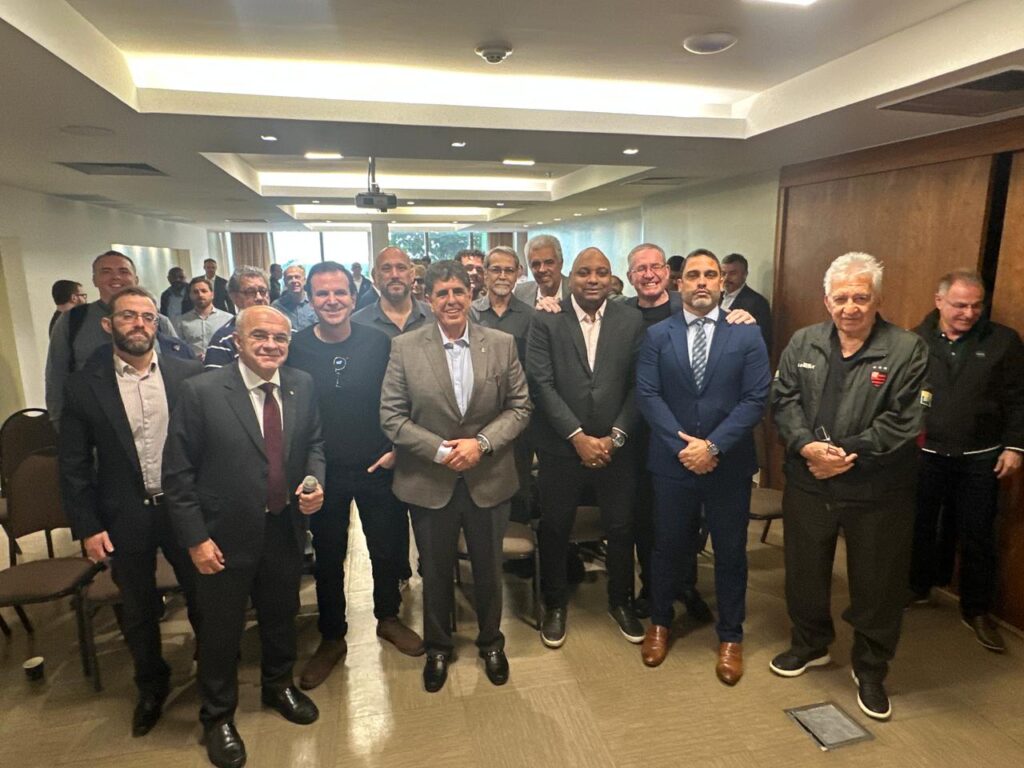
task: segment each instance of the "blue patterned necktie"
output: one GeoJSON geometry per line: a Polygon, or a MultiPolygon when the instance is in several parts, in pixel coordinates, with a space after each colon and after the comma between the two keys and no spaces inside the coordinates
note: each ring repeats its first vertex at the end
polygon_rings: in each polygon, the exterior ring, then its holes
{"type": "Polygon", "coordinates": [[[702,387],[706,371],[707,357],[707,341],[704,329],[704,325],[708,320],[702,317],[693,321],[692,325],[696,326],[696,331],[694,335],[692,362],[692,367],[695,383],[698,390],[702,387]]]}

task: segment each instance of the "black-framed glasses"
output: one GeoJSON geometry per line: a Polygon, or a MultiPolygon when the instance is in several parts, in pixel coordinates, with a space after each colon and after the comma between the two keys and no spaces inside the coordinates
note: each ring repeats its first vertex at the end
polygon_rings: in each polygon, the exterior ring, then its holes
{"type": "Polygon", "coordinates": [[[141,318],[146,325],[155,325],[158,318],[156,314],[149,312],[144,312],[140,313],[133,310],[122,310],[115,313],[113,316],[125,322],[134,322],[141,318]]]}
{"type": "Polygon", "coordinates": [[[510,267],[491,266],[486,269],[489,273],[495,276],[513,276],[518,272],[518,268],[510,267]]]}
{"type": "Polygon", "coordinates": [[[239,292],[249,298],[269,296],[269,289],[264,287],[250,287],[239,292]]]}
{"type": "Polygon", "coordinates": [[[347,368],[349,357],[338,356],[333,359],[334,373],[336,377],[335,386],[337,388],[341,388],[342,384],[342,375],[347,368]]]}

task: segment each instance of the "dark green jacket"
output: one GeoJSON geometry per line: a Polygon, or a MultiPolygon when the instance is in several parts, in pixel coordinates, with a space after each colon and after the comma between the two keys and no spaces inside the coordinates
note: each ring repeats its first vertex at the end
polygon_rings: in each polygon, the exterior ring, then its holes
{"type": "Polygon", "coordinates": [[[859,454],[853,470],[824,482],[813,479],[799,450],[815,440],[813,430],[828,372],[834,324],[830,321],[798,330],[782,353],[770,396],[773,416],[785,449],[786,479],[811,492],[828,493],[839,498],[868,499],[914,483],[918,453],[916,442],[921,430],[924,409],[922,398],[928,362],[927,348],[918,335],[901,329],[879,318],[874,332],[846,377],[832,437],[846,452],[859,454]]]}

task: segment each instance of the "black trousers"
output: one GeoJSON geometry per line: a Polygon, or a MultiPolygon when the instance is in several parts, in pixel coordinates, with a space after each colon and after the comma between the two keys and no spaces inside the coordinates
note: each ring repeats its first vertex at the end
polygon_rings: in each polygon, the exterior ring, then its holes
{"type": "Polygon", "coordinates": [[[738,478],[736,482],[712,481],[711,477],[701,477],[691,484],[660,476],[655,476],[654,481],[656,501],[654,520],[655,535],[652,561],[651,622],[663,626],[671,626],[674,616],[673,602],[677,596],[681,573],[689,569],[700,543],[700,523],[703,508],[715,554],[715,584],[719,617],[716,627],[720,642],[742,642],[747,580],[747,558],[746,551],[751,489],[750,479],[738,478]]]}
{"type": "Polygon", "coordinates": [[[474,603],[478,624],[477,645],[481,653],[503,649],[505,640],[500,628],[502,609],[502,593],[501,570],[503,559],[503,539],[509,519],[509,501],[490,508],[479,508],[472,500],[465,482],[461,478],[456,484],[451,500],[441,510],[410,506],[413,530],[420,557],[423,582],[424,626],[424,643],[427,650],[451,656],[454,647],[451,630],[451,617],[454,606],[453,574],[456,561],[460,528],[464,532],[473,575],[474,603]]]}
{"type": "Polygon", "coordinates": [[[532,468],[534,451],[528,431],[521,434],[513,444],[513,453],[517,476],[519,480],[519,488],[511,499],[511,505],[510,520],[528,525],[532,517],[530,499],[532,480],[532,468]]]}
{"type": "Polygon", "coordinates": [[[296,633],[295,622],[298,611],[302,557],[290,516],[297,513],[287,510],[280,515],[267,515],[262,552],[254,562],[233,565],[229,557],[224,571],[211,575],[197,575],[196,588],[200,615],[207,618],[200,624],[198,678],[201,700],[200,719],[206,726],[232,720],[237,706],[238,690],[237,668],[239,650],[249,598],[256,609],[261,646],[261,684],[264,689],[281,689],[292,684],[296,650],[296,633]]]}
{"type": "Polygon", "coordinates": [[[374,614],[377,620],[397,616],[401,602],[399,583],[403,570],[408,568],[409,541],[407,509],[391,492],[392,471],[380,469],[369,475],[364,467],[348,468],[328,465],[324,503],[321,509],[309,518],[316,558],[316,589],[319,612],[318,629],[324,638],[335,640],[344,638],[347,632],[344,565],[347,554],[351,507],[353,499],[358,504],[360,519],[367,544],[373,576],[374,614]]]}
{"type": "Polygon", "coordinates": [[[539,536],[543,596],[547,608],[565,608],[568,601],[567,552],[577,507],[584,491],[589,487],[594,490],[607,540],[608,600],[612,607],[630,603],[634,593],[634,572],[632,515],[635,491],[635,460],[628,446],[617,453],[605,468],[593,469],[582,466],[578,457],[568,457],[543,452],[539,454],[538,482],[541,506],[541,520],[539,536]]]}
{"type": "Polygon", "coordinates": [[[949,457],[923,452],[919,475],[910,586],[913,591],[920,594],[937,585],[949,583],[951,575],[949,544],[958,538],[961,558],[959,580],[961,613],[968,618],[989,613],[997,575],[995,523],[998,507],[999,482],[994,470],[999,450],[984,455],[963,457],[949,457]]]}
{"type": "Polygon", "coordinates": [[[785,584],[787,604],[792,625],[792,649],[800,656],[828,648],[835,636],[830,607],[832,570],[838,534],[841,528],[845,536],[850,604],[842,617],[855,628],[851,656],[853,669],[862,680],[880,681],[884,679],[898,643],[907,595],[906,575],[908,571],[912,541],[914,510],[913,487],[895,490],[883,498],[853,501],[834,501],[829,496],[810,493],[789,482],[783,496],[783,517],[785,529],[785,584]]]}
{"type": "Polygon", "coordinates": [[[142,552],[130,552],[118,547],[110,558],[111,575],[123,595],[120,622],[122,632],[133,659],[135,683],[141,694],[163,695],[169,688],[170,669],[163,658],[161,648],[161,635],[159,623],[163,613],[163,604],[156,585],[156,559],[158,550],[162,552],[172,567],[185,595],[188,618],[197,637],[199,627],[195,585],[197,573],[187,552],[177,542],[164,508],[160,507],[155,511],[152,547],[142,552]]]}

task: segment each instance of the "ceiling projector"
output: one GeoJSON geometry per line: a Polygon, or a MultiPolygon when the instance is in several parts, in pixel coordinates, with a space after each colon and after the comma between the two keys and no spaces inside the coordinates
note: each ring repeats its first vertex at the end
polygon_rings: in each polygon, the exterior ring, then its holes
{"type": "Polygon", "coordinates": [[[376,209],[385,214],[389,209],[397,207],[397,195],[382,192],[376,182],[375,171],[375,159],[372,155],[369,159],[368,174],[368,188],[366,192],[356,194],[354,201],[357,208],[376,209]]]}

